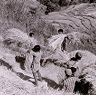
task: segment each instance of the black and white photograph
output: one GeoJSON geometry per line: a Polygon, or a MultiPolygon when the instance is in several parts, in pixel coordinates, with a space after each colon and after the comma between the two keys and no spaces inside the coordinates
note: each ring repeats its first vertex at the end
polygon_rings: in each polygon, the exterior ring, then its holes
{"type": "Polygon", "coordinates": [[[0,95],[96,95],[96,0],[0,0],[0,95]]]}

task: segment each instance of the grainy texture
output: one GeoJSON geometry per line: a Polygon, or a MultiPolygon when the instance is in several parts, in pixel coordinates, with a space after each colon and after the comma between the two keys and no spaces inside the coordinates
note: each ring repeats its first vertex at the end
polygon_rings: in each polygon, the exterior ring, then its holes
{"type": "MultiPolygon", "coordinates": [[[[96,27],[95,29],[96,23],[96,5],[94,0],[89,3],[87,3],[79,4],[82,2],[89,2],[88,0],[37,0],[39,1],[33,0],[1,0],[0,3],[0,85],[0,95],[73,95],[73,91],[75,86],[75,81],[80,80],[80,76],[84,73],[84,79],[89,82],[92,83],[92,89],[88,91],[93,95],[93,93],[96,94],[95,89],[96,91],[96,77],[95,72],[96,66],[96,27]],[[39,84],[37,88],[34,84],[34,82],[33,75],[22,70],[22,67],[25,65],[20,63],[23,60],[18,60],[18,62],[16,62],[16,56],[20,56],[20,58],[26,58],[25,56],[28,49],[32,48],[31,44],[35,44],[35,41],[42,46],[43,58],[45,66],[40,68],[40,72],[43,78],[42,82],[39,81],[39,84]],[[82,56],[82,58],[78,61],[74,62],[69,58],[75,57],[76,52],[80,52],[82,56]],[[75,72],[74,75],[70,68],[66,68],[68,67],[64,64],[70,65],[68,63],[72,64],[72,62],[76,64],[73,65],[74,68],[77,67],[75,72]],[[61,38],[61,36],[57,34],[60,28],[64,29],[64,35],[63,33],[61,38]],[[32,40],[29,36],[30,32],[34,33],[34,40],[32,40]],[[67,74],[68,74],[66,69],[70,69],[70,74],[69,79],[67,74]],[[56,49],[53,53],[53,48],[50,52],[50,46],[54,46],[52,47],[56,49]],[[52,44],[48,43],[49,40],[52,40],[54,42],[52,44]],[[55,40],[51,38],[54,36],[58,36],[55,40]],[[61,47],[64,52],[60,51],[61,47]],[[51,56],[49,58],[48,55],[50,55],[51,56]],[[51,12],[54,11],[56,12],[51,12]],[[66,42],[65,40],[66,37],[66,42]]],[[[75,94],[78,95],[78,93],[75,94]]]]}

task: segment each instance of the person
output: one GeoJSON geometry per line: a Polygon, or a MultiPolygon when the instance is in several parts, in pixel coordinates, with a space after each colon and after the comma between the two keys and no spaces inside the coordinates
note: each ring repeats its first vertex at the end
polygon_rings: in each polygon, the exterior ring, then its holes
{"type": "Polygon", "coordinates": [[[54,35],[50,38],[48,40],[49,44],[48,42],[49,45],[47,45],[51,48],[53,48],[51,49],[55,51],[56,50],[61,50],[61,45],[64,39],[65,35],[63,33],[63,29],[59,29],[58,32],[58,34],[56,35],[54,35]]]}
{"type": "Polygon", "coordinates": [[[75,76],[78,70],[78,66],[76,64],[80,59],[81,61],[82,56],[80,52],[76,52],[75,57],[70,58],[70,60],[66,63],[66,67],[67,65],[65,72],[66,70],[65,74],[66,72],[66,76],[75,76]]]}
{"type": "Polygon", "coordinates": [[[36,85],[38,85],[37,77],[35,76],[38,76],[40,81],[42,81],[42,78],[40,72],[40,62],[41,56],[42,54],[40,45],[35,45],[32,49],[27,52],[25,64],[25,70],[28,72],[33,74],[35,81],[36,85]]]}
{"type": "Polygon", "coordinates": [[[82,56],[80,52],[76,52],[75,57],[71,57],[67,63],[67,64],[69,67],[70,68],[75,65],[76,65],[76,64],[80,59],[81,61],[82,56]]]}

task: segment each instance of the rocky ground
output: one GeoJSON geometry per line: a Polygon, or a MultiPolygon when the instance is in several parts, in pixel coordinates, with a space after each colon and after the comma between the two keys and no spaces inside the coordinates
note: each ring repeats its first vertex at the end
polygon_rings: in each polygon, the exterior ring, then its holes
{"type": "MultiPolygon", "coordinates": [[[[95,95],[96,87],[95,83],[96,77],[95,70],[96,66],[96,27],[95,29],[96,23],[96,4],[94,3],[89,4],[86,0],[84,1],[88,3],[84,3],[78,1],[80,0],[76,0],[79,2],[68,3],[61,2],[61,0],[48,0],[52,2],[48,4],[52,6],[49,9],[52,8],[47,15],[46,12],[46,8],[48,11],[48,7],[44,1],[42,0],[37,0],[39,1],[33,0],[1,0],[0,3],[0,95],[54,95],[73,95],[73,90],[75,86],[75,82],[80,78],[76,76],[87,75],[83,77],[85,78],[85,80],[91,83],[92,83],[92,89],[94,89],[94,91],[89,91],[89,95],[95,95]],[[60,48],[61,48],[66,51],[64,56],[64,53],[62,58],[62,52],[57,51],[53,52],[47,51],[48,50],[42,48],[43,54],[42,58],[43,58],[45,63],[43,67],[41,67],[41,74],[43,78],[43,82],[39,82],[39,86],[37,88],[34,84],[34,82],[33,75],[27,73],[23,70],[19,68],[20,64],[15,60],[15,56],[20,55],[18,56],[25,55],[26,51],[30,48],[30,42],[33,45],[37,43],[47,48],[48,46],[52,45],[55,50],[59,44],[58,50],[60,48]],[[63,66],[68,63],[73,64],[69,59],[75,56],[76,52],[80,52],[82,55],[82,59],[79,60],[74,66],[79,69],[79,74],[77,71],[75,77],[69,78],[67,81],[66,78],[65,69],[67,69],[63,66]],[[48,40],[53,40],[51,35],[57,35],[57,31],[61,28],[62,28],[64,32],[63,36],[59,36],[55,39],[54,44],[48,44],[48,40]],[[63,86],[61,91],[60,88],[60,84],[64,79],[66,81],[63,81],[68,87],[66,90],[64,86],[63,86]],[[34,34],[35,39],[32,39],[27,35],[31,32],[35,33],[34,34]],[[67,37],[66,42],[65,44],[64,40],[65,37],[67,37]],[[56,9],[57,5],[59,7],[56,9]],[[47,63],[45,62],[47,59],[47,63]],[[58,3],[59,1],[59,4],[55,4],[58,3]],[[55,7],[56,10],[54,10],[55,7]],[[52,60],[55,59],[55,61],[52,60]]],[[[21,67],[22,69],[22,64],[21,67]]]]}

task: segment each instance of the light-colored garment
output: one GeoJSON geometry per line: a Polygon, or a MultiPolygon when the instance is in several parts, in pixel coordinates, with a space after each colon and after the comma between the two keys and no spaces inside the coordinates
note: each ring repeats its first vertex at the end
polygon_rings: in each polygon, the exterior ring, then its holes
{"type": "Polygon", "coordinates": [[[64,39],[65,35],[63,34],[57,34],[59,35],[55,35],[48,39],[49,44],[49,48],[50,47],[54,50],[58,49],[61,50],[61,45],[64,39]]]}
{"type": "Polygon", "coordinates": [[[45,61],[47,59],[53,59],[58,60],[55,62],[59,63],[62,63],[67,62],[70,58],[66,51],[64,51],[64,52],[60,50],[56,50],[55,53],[52,54],[52,55],[45,57],[45,61]]]}
{"type": "Polygon", "coordinates": [[[40,68],[40,63],[41,55],[42,55],[41,51],[39,52],[33,52],[32,50],[26,54],[25,68],[25,69],[28,73],[32,73],[31,66],[33,62],[34,68],[34,70],[33,68],[34,72],[35,72],[39,70],[40,68]],[[35,56],[35,59],[33,61],[33,56],[35,56]]]}
{"type": "Polygon", "coordinates": [[[36,52],[35,54],[35,51],[33,55],[35,56],[35,58],[33,62],[34,68],[34,72],[41,70],[40,69],[40,61],[42,53],[43,52],[36,52]]]}
{"type": "Polygon", "coordinates": [[[27,54],[26,52],[26,57],[25,64],[25,68],[26,72],[31,73],[32,73],[31,69],[31,65],[33,60],[33,52],[28,52],[27,54]]]}

